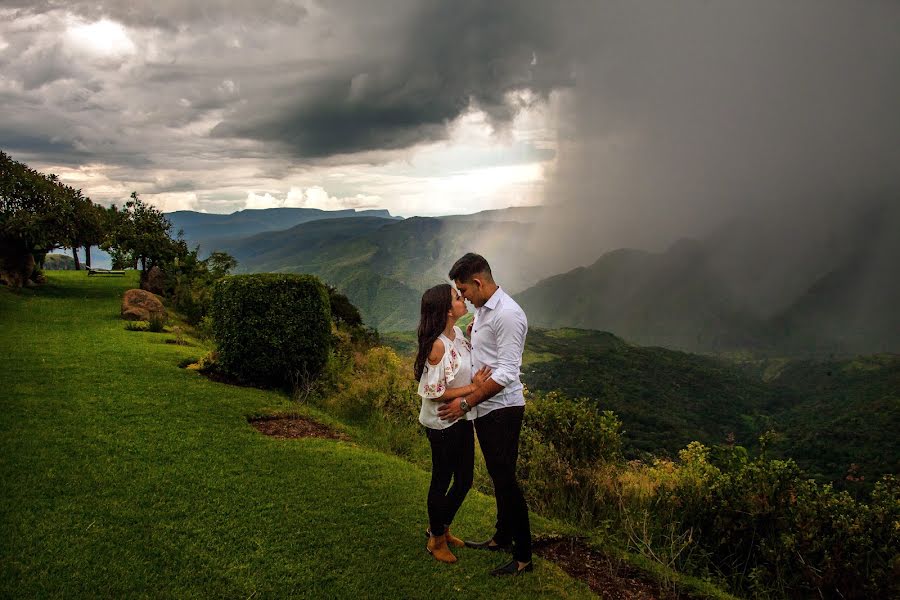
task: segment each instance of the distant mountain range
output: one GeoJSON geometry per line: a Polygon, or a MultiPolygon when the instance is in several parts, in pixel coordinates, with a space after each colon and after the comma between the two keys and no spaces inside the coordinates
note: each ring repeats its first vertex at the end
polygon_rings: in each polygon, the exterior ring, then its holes
{"type": "Polygon", "coordinates": [[[269,209],[248,209],[229,214],[214,214],[189,211],[178,211],[165,214],[173,226],[173,234],[181,230],[190,247],[200,244],[202,251],[212,251],[227,243],[249,236],[265,232],[288,229],[299,224],[318,220],[365,217],[375,217],[397,220],[401,217],[393,217],[388,210],[356,210],[352,209],[329,211],[311,208],[273,208],[269,209]]]}
{"type": "Polygon", "coordinates": [[[533,324],[548,327],[576,327],[609,331],[642,345],[656,345],[697,352],[724,352],[745,349],[772,354],[852,355],[900,350],[900,223],[900,209],[895,205],[882,205],[827,233],[825,248],[819,249],[811,242],[773,250],[773,244],[766,244],[766,224],[733,223],[701,241],[681,240],[662,253],[623,249],[604,254],[592,265],[548,278],[515,296],[533,324]]]}
{"type": "MultiPolygon", "coordinates": [[[[888,203],[874,206],[838,224],[803,227],[807,237],[796,236],[788,219],[768,223],[736,219],[699,240],[684,239],[659,253],[624,248],[605,253],[592,264],[564,272],[549,264],[538,241],[542,219],[553,218],[551,207],[522,207],[435,218],[397,218],[385,210],[337,211],[297,208],[246,210],[223,216],[182,210],[166,215],[192,247],[199,243],[202,255],[224,249],[239,260],[238,272],[310,272],[341,289],[360,310],[367,323],[381,330],[412,330],[416,325],[422,291],[445,280],[450,266],[461,255],[472,250],[488,257],[503,288],[517,298],[534,326],[571,327],[610,331],[632,342],[695,352],[731,352],[747,350],[764,355],[849,355],[900,350],[900,234],[900,205],[888,203]]],[[[108,257],[94,249],[94,265],[103,266],[108,257]]]]}
{"type": "Polygon", "coordinates": [[[446,281],[449,268],[458,257],[471,250],[490,256],[495,269],[504,274],[504,286],[513,291],[521,290],[540,279],[542,274],[530,269],[536,250],[529,240],[533,224],[499,218],[480,220],[461,218],[411,218],[400,221],[375,217],[358,217],[338,220],[322,220],[304,223],[280,232],[270,232],[223,244],[219,248],[238,258],[241,272],[304,272],[316,274],[343,291],[360,310],[367,323],[383,330],[411,329],[416,326],[421,295],[427,288],[446,281]]]}
{"type": "Polygon", "coordinates": [[[204,253],[223,249],[238,258],[240,272],[309,272],[340,288],[360,309],[367,323],[381,330],[411,330],[417,324],[420,296],[426,288],[444,281],[451,264],[465,252],[476,251],[488,257],[505,290],[515,295],[534,326],[573,327],[610,331],[632,342],[697,352],[728,352],[748,350],[764,354],[794,354],[841,355],[898,350],[900,339],[900,277],[895,276],[900,257],[900,211],[895,204],[881,204],[835,227],[806,228],[816,233],[801,240],[790,231],[790,223],[735,220],[699,240],[683,239],[659,254],[631,248],[607,252],[590,265],[559,274],[550,271],[536,238],[541,220],[553,215],[550,208],[524,207],[445,217],[397,219],[385,211],[321,211],[313,209],[274,209],[242,211],[231,215],[211,215],[182,211],[167,215],[191,244],[200,243],[204,253]]]}

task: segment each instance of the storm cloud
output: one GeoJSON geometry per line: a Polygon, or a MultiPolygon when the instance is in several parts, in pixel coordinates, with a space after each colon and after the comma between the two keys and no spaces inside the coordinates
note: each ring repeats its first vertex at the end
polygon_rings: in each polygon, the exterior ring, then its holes
{"type": "Polygon", "coordinates": [[[447,125],[472,108],[485,112],[498,129],[508,124],[519,107],[510,94],[527,89],[536,95],[534,101],[545,99],[552,90],[572,83],[559,50],[559,21],[551,3],[505,1],[487,2],[470,1],[450,2],[368,3],[343,7],[355,24],[356,52],[333,63],[326,72],[296,79],[289,75],[264,110],[252,101],[216,127],[214,135],[245,137],[281,143],[298,157],[319,157],[365,151],[398,149],[446,137],[447,125]]]}

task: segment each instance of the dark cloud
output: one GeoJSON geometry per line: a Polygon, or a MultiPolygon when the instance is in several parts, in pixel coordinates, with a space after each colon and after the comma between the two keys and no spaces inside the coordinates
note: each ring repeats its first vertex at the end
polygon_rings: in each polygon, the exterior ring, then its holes
{"type": "Polygon", "coordinates": [[[570,83],[563,57],[558,51],[559,38],[557,13],[550,4],[541,2],[436,2],[394,3],[391,22],[372,24],[366,16],[384,9],[377,3],[356,5],[354,37],[360,41],[355,53],[318,78],[305,78],[280,89],[283,96],[267,106],[252,102],[216,128],[214,135],[245,137],[279,143],[299,157],[317,157],[374,150],[402,148],[446,137],[446,126],[470,108],[482,109],[497,127],[505,126],[518,109],[507,97],[510,92],[527,89],[544,98],[552,89],[570,83]]]}

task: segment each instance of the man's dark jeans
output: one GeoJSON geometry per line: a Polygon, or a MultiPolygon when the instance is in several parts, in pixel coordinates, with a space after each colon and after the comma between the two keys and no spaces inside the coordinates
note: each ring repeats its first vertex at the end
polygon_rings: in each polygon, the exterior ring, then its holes
{"type": "Polygon", "coordinates": [[[497,515],[496,532],[493,537],[495,542],[502,545],[513,544],[513,559],[523,562],[531,562],[531,535],[527,504],[516,479],[516,465],[518,456],[519,440],[524,413],[524,405],[493,410],[475,420],[475,428],[488,471],[493,481],[497,506],[497,515]]]}
{"type": "Polygon", "coordinates": [[[427,503],[430,529],[433,535],[444,535],[445,527],[450,525],[472,485],[473,479],[474,451],[474,437],[472,421],[462,420],[443,430],[425,428],[432,450],[432,474],[427,503]]]}

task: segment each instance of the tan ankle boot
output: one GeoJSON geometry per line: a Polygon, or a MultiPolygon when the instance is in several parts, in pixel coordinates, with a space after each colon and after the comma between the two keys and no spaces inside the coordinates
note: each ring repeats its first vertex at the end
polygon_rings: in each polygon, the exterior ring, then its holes
{"type": "Polygon", "coordinates": [[[445,535],[448,546],[459,548],[465,547],[465,542],[451,534],[449,526],[445,528],[445,535]]]}
{"type": "Polygon", "coordinates": [[[436,536],[432,535],[428,540],[426,548],[436,560],[447,563],[453,563],[457,562],[457,558],[451,552],[447,545],[446,535],[436,536]]]}

